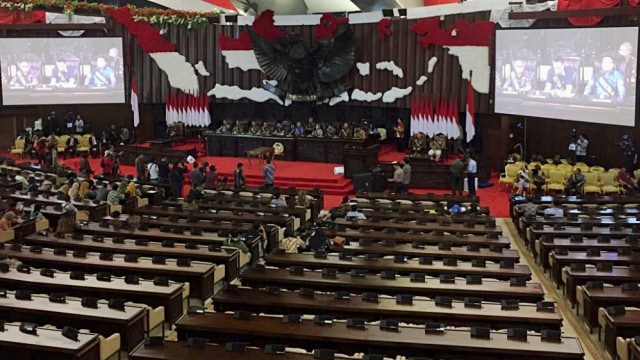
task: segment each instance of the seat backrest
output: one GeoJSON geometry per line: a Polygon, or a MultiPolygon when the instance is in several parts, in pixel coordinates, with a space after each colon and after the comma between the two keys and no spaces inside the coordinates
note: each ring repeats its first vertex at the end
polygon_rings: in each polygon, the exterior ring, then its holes
{"type": "Polygon", "coordinates": [[[599,166],[592,166],[590,169],[591,172],[597,172],[602,173],[606,170],[603,167],[599,166]]]}
{"type": "Polygon", "coordinates": [[[616,185],[614,179],[614,174],[608,172],[606,173],[602,172],[604,173],[600,173],[600,181],[601,181],[603,185],[610,186],[614,186],[616,185]]]}
{"type": "Polygon", "coordinates": [[[20,138],[15,140],[15,148],[18,149],[24,149],[25,144],[25,140],[22,138],[20,138]]]}
{"type": "Polygon", "coordinates": [[[563,181],[565,176],[565,172],[560,170],[551,170],[550,173],[550,182],[552,183],[556,183],[561,184],[563,181]]]}
{"type": "Polygon", "coordinates": [[[598,181],[598,173],[586,172],[588,173],[584,173],[585,179],[585,184],[588,185],[597,185],[598,181]]]}
{"type": "Polygon", "coordinates": [[[69,136],[67,135],[61,135],[58,140],[58,147],[65,147],[66,145],[66,141],[68,140],[69,136]]]}
{"type": "Polygon", "coordinates": [[[513,164],[509,164],[505,166],[505,173],[507,177],[514,178],[516,177],[520,168],[517,165],[513,164]]]}
{"type": "Polygon", "coordinates": [[[284,153],[284,146],[283,144],[279,142],[275,142],[273,145],[274,150],[274,154],[279,155],[284,153]]]}

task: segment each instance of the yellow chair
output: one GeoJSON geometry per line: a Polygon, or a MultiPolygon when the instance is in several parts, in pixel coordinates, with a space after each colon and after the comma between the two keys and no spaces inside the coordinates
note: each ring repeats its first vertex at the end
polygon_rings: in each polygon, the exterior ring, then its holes
{"type": "Polygon", "coordinates": [[[593,166],[589,168],[590,172],[594,172],[601,173],[605,172],[605,171],[604,167],[598,166],[593,166]]]}
{"type": "Polygon", "coordinates": [[[499,192],[501,190],[501,186],[502,184],[506,184],[508,185],[510,189],[512,189],[516,179],[518,175],[519,168],[517,165],[513,164],[509,164],[505,166],[505,172],[501,174],[500,175],[498,187],[499,192]]]}
{"type": "Polygon", "coordinates": [[[558,170],[550,170],[550,177],[547,183],[547,192],[552,191],[559,191],[564,192],[565,188],[565,175],[564,171],[558,170]]]}
{"type": "Polygon", "coordinates": [[[638,169],[634,171],[633,174],[634,179],[638,180],[638,179],[640,176],[640,169],[638,169]]]}
{"type": "Polygon", "coordinates": [[[516,162],[515,161],[514,165],[517,166],[518,170],[522,169],[526,163],[526,162],[521,160],[516,162]]]}
{"type": "Polygon", "coordinates": [[[61,135],[58,139],[57,145],[57,149],[58,153],[64,153],[66,147],[66,143],[69,138],[69,135],[61,135]]]}
{"type": "Polygon", "coordinates": [[[600,178],[602,194],[603,193],[607,194],[612,193],[616,193],[616,194],[620,193],[622,189],[621,189],[620,185],[616,180],[613,173],[608,172],[606,173],[600,173],[600,178]]]}
{"type": "Polygon", "coordinates": [[[78,150],[77,148],[78,153],[82,153],[84,152],[89,153],[90,149],[90,143],[89,145],[90,139],[90,135],[86,135],[82,136],[76,135],[76,137],[78,140],[78,150]]]}
{"type": "Polygon", "coordinates": [[[616,175],[617,177],[617,175],[620,170],[620,168],[611,168],[606,172],[613,173],[615,178],[616,175]]]}
{"type": "Polygon", "coordinates": [[[15,140],[14,144],[15,145],[11,147],[10,153],[13,155],[19,155],[21,158],[24,154],[25,146],[25,140],[21,138],[15,140]]]}
{"type": "Polygon", "coordinates": [[[593,173],[589,172],[583,174],[585,178],[585,183],[583,187],[583,191],[585,194],[592,193],[596,193],[600,194],[602,190],[601,189],[600,184],[598,180],[598,173],[593,173]]]}
{"type": "Polygon", "coordinates": [[[579,169],[583,172],[581,173],[585,173],[589,172],[589,168],[586,164],[582,163],[579,163],[573,166],[573,170],[578,169],[579,169]]]}

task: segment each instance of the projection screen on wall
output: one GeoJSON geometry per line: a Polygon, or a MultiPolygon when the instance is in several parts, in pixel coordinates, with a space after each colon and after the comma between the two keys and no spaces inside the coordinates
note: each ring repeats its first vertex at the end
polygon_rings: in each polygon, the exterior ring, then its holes
{"type": "Polygon", "coordinates": [[[602,28],[532,29],[496,30],[494,104],[496,113],[610,124],[633,127],[635,123],[638,27],[609,27],[602,28]]]}
{"type": "Polygon", "coordinates": [[[124,83],[121,38],[104,38],[0,38],[0,61],[2,81],[2,97],[3,105],[87,104],[108,103],[125,103],[124,83]]]}

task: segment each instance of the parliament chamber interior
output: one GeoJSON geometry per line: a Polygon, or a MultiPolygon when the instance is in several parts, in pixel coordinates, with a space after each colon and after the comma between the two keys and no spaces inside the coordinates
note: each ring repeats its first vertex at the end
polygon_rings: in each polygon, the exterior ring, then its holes
{"type": "Polygon", "coordinates": [[[487,360],[528,359],[640,360],[640,168],[637,157],[638,1],[500,0],[254,0],[158,0],[67,2],[60,0],[8,0],[0,4],[0,73],[1,77],[0,142],[0,360],[155,360],[244,359],[487,360]]]}

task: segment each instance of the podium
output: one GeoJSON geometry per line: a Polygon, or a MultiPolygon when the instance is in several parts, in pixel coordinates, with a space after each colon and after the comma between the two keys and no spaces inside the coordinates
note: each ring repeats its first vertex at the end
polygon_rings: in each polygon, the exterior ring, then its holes
{"type": "Polygon", "coordinates": [[[352,179],[355,174],[369,172],[377,163],[377,158],[380,145],[376,143],[371,145],[353,144],[344,145],[343,154],[344,174],[345,178],[352,179]]]}

